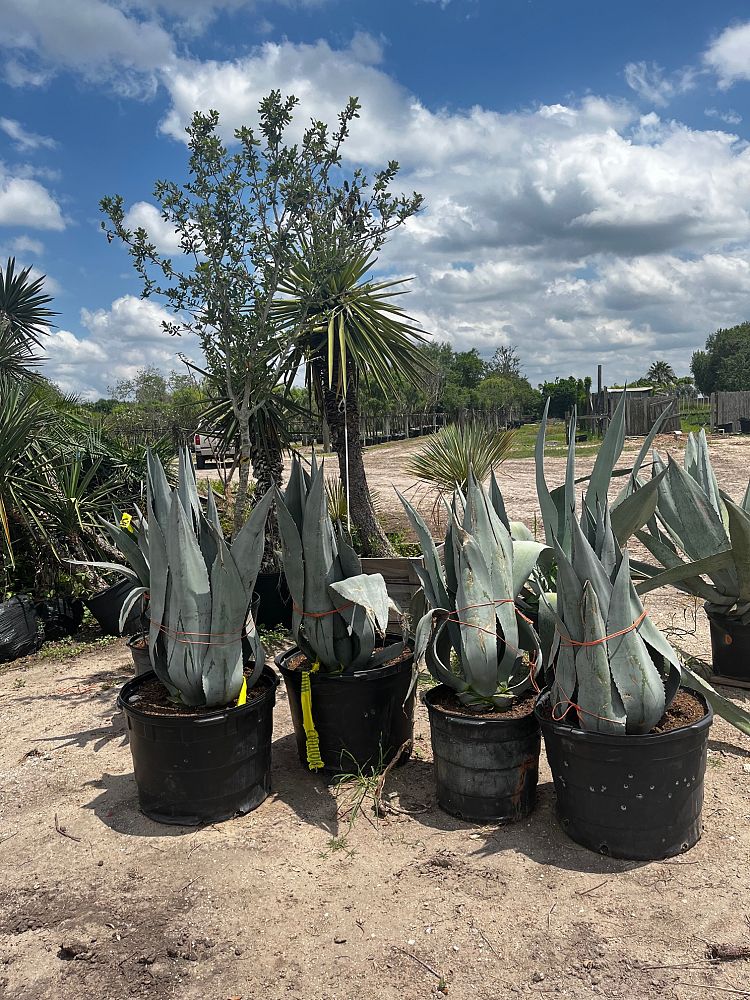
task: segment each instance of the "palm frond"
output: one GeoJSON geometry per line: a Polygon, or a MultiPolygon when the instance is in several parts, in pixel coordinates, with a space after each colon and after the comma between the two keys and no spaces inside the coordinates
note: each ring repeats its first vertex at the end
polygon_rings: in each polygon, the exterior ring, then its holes
{"type": "Polygon", "coordinates": [[[374,265],[376,259],[360,254],[346,266],[320,279],[307,260],[300,260],[281,283],[280,290],[283,297],[274,304],[273,315],[280,328],[289,332],[295,341],[292,352],[297,366],[314,360],[325,361],[329,388],[344,396],[350,377],[377,384],[387,394],[405,380],[416,383],[432,371],[431,364],[420,349],[429,340],[425,334],[393,300],[401,291],[393,290],[409,279],[394,279],[379,281],[362,281],[374,265]]]}
{"type": "Polygon", "coordinates": [[[512,446],[514,435],[512,430],[497,432],[477,423],[468,423],[462,426],[458,424],[448,425],[429,438],[426,442],[409,460],[406,466],[406,472],[417,479],[422,484],[439,495],[452,493],[456,486],[465,493],[471,470],[479,483],[483,482],[492,470],[502,463],[508,456],[512,446]]]}
{"type": "Polygon", "coordinates": [[[27,267],[16,273],[15,258],[8,258],[5,273],[0,270],[0,319],[4,319],[9,323],[11,332],[27,344],[41,346],[43,336],[48,330],[50,318],[58,314],[46,307],[53,299],[42,291],[45,276],[40,276],[30,281],[31,268],[27,267]]]}

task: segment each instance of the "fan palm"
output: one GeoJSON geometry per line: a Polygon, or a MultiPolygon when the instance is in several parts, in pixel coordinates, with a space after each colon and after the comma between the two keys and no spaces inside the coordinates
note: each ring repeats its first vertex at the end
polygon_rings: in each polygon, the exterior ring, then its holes
{"type": "Polygon", "coordinates": [[[0,371],[19,375],[19,366],[33,363],[33,348],[41,346],[43,335],[47,333],[50,319],[57,314],[46,307],[53,299],[42,291],[44,275],[30,280],[31,267],[27,267],[16,273],[15,258],[8,258],[5,273],[0,268],[0,371]]]}
{"type": "Polygon", "coordinates": [[[675,371],[667,361],[660,360],[652,363],[646,374],[646,378],[657,385],[664,386],[671,386],[678,380],[675,371]]]}
{"type": "Polygon", "coordinates": [[[405,291],[399,287],[406,279],[378,281],[364,280],[377,260],[368,254],[354,253],[349,262],[320,279],[305,258],[300,260],[281,283],[282,298],[275,303],[274,315],[281,328],[296,332],[289,363],[292,370],[305,365],[306,382],[330,428],[332,444],[338,456],[341,479],[347,484],[350,516],[365,555],[393,555],[392,549],[375,515],[365,473],[359,423],[358,390],[360,382],[377,384],[387,397],[396,391],[404,380],[417,383],[433,370],[421,348],[428,340],[393,299],[405,291]]]}
{"type": "Polygon", "coordinates": [[[462,494],[466,493],[470,472],[480,484],[489,476],[490,472],[508,457],[513,444],[514,430],[497,432],[477,423],[469,423],[464,425],[450,424],[443,428],[430,438],[410,459],[406,467],[407,473],[414,476],[429,490],[435,492],[437,502],[443,494],[450,493],[458,487],[462,494]]]}

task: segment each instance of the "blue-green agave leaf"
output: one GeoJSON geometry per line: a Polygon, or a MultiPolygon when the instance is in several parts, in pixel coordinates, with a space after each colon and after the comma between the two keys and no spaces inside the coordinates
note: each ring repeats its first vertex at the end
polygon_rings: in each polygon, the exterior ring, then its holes
{"type": "Polygon", "coordinates": [[[665,711],[665,693],[663,681],[637,629],[631,628],[634,622],[631,595],[631,584],[628,558],[625,552],[613,586],[606,624],[607,634],[613,636],[617,633],[627,629],[624,634],[608,640],[606,648],[613,679],[625,707],[628,733],[647,733],[658,723],[665,711]]]}
{"type": "MultiPolygon", "coordinates": [[[[584,641],[596,643],[588,646],[582,646],[575,649],[575,663],[577,682],[577,693],[576,700],[579,724],[584,731],[615,734],[625,732],[626,717],[624,712],[618,712],[619,706],[613,701],[612,680],[606,642],[602,642],[606,634],[606,629],[595,590],[588,579],[583,586],[581,611],[584,641]]],[[[567,645],[563,639],[561,645],[567,645]]]]}

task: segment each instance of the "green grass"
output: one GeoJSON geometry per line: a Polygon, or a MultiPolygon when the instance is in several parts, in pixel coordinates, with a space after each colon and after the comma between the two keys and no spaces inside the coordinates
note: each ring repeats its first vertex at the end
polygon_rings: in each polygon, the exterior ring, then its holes
{"type": "Polygon", "coordinates": [[[709,405],[704,407],[696,407],[685,411],[680,414],[681,429],[683,433],[698,432],[702,428],[710,429],[711,421],[711,410],[709,405]]]}
{"type": "MultiPolygon", "coordinates": [[[[540,423],[524,425],[514,431],[514,438],[509,457],[515,459],[533,458],[540,423]]],[[[563,420],[550,420],[547,428],[545,453],[549,455],[559,454],[564,457],[567,450],[565,424],[563,420]]],[[[576,454],[580,456],[593,455],[597,453],[601,443],[601,439],[593,439],[586,442],[579,443],[576,448],[576,454]]]]}
{"type": "MultiPolygon", "coordinates": [[[[514,436],[512,446],[508,457],[514,459],[533,458],[535,445],[540,423],[534,423],[525,425],[514,430],[514,436]]],[[[561,420],[550,420],[547,427],[546,444],[546,453],[553,455],[559,452],[561,456],[566,454],[565,422],[561,420]]],[[[396,442],[388,442],[376,445],[368,445],[366,449],[367,453],[383,448],[408,445],[412,444],[416,447],[425,441],[425,436],[396,442]]],[[[576,452],[578,456],[594,455],[598,452],[602,439],[592,439],[577,445],[576,452]]]]}
{"type": "Polygon", "coordinates": [[[115,644],[119,641],[119,637],[115,636],[91,635],[82,634],[79,632],[76,636],[63,638],[63,639],[46,642],[37,654],[40,659],[62,662],[72,659],[89,650],[103,649],[115,644]]]}

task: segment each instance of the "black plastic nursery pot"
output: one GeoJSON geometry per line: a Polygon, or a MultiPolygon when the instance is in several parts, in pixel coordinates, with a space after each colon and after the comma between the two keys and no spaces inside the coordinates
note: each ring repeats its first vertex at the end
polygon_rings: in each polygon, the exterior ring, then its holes
{"type": "Polygon", "coordinates": [[[144,632],[138,632],[128,639],[127,645],[130,650],[134,664],[136,676],[139,676],[152,670],[148,646],[148,634],[144,632]]]}
{"type": "Polygon", "coordinates": [[[120,613],[127,597],[137,585],[127,580],[113,585],[86,599],[85,603],[105,634],[112,635],[132,635],[140,629],[140,622],[141,608],[140,603],[136,602],[127,619],[124,628],[121,633],[119,626],[120,613]]]}
{"type": "Polygon", "coordinates": [[[276,688],[280,680],[272,668],[266,666],[259,682],[267,689],[240,707],[229,707],[201,715],[159,715],[147,713],[138,708],[137,697],[141,686],[156,675],[152,671],[138,676],[124,685],[118,698],[118,705],[125,713],[141,812],[155,821],[177,825],[194,825],[225,820],[251,811],[261,804],[270,792],[271,741],[276,688]]]}
{"type": "Polygon", "coordinates": [[[576,842],[594,851],[616,858],[653,861],[685,852],[700,839],[708,733],[713,720],[713,710],[706,704],[707,714],[695,723],[675,730],[654,734],[618,736],[587,732],[550,719],[548,694],[543,693],[538,700],[535,711],[541,726],[556,793],[558,818],[565,832],[576,842]]]}
{"type": "Polygon", "coordinates": [[[292,624],[292,599],[283,573],[260,573],[257,578],[255,586],[254,594],[259,600],[257,611],[252,614],[257,625],[267,628],[274,628],[280,626],[289,629],[292,624]]]}
{"type": "Polygon", "coordinates": [[[711,679],[720,679],[728,683],[739,682],[741,686],[750,686],[750,626],[727,618],[721,618],[708,615],[710,628],[713,670],[716,677],[711,679]]]}
{"type": "MultiPolygon", "coordinates": [[[[331,775],[370,772],[390,763],[399,751],[413,736],[413,716],[416,685],[412,684],[413,656],[412,652],[397,663],[359,671],[350,675],[334,676],[318,672],[310,674],[312,717],[319,737],[320,755],[324,763],[323,774],[331,775]]],[[[275,661],[284,678],[299,756],[302,763],[307,768],[306,734],[304,728],[301,701],[302,670],[289,667],[289,662],[299,655],[299,649],[294,647],[277,656],[275,661]]],[[[401,642],[401,636],[387,636],[386,642],[401,642]]],[[[410,751],[405,751],[398,763],[403,763],[409,758],[410,751]]]]}
{"type": "Polygon", "coordinates": [[[480,713],[472,716],[440,707],[440,703],[450,690],[443,685],[438,685],[428,691],[424,698],[430,722],[438,805],[446,812],[461,819],[481,823],[507,822],[522,819],[531,812],[535,804],[541,742],[540,727],[533,711],[521,718],[483,717],[480,713]]]}

